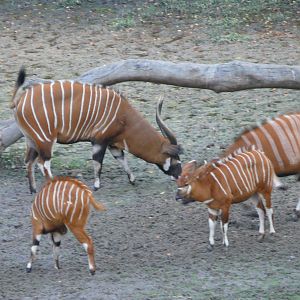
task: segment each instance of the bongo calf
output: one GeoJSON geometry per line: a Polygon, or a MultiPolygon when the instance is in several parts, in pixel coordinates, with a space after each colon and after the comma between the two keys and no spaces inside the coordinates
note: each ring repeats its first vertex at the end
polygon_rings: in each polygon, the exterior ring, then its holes
{"type": "Polygon", "coordinates": [[[36,257],[42,234],[50,233],[53,243],[53,252],[55,263],[55,268],[59,269],[59,252],[62,235],[66,233],[68,228],[72,232],[84,248],[88,255],[89,269],[92,276],[95,272],[94,250],[92,238],[86,233],[85,228],[89,214],[89,209],[90,203],[96,210],[103,211],[107,210],[102,204],[97,203],[88,187],[78,180],[66,177],[57,177],[48,180],[40,192],[36,196],[32,205],[31,214],[33,233],[33,243],[31,249],[31,254],[30,259],[27,265],[27,272],[31,272],[32,268],[32,264],[36,257]]]}
{"type": "Polygon", "coordinates": [[[243,202],[251,197],[252,201],[256,204],[256,208],[259,216],[260,223],[259,230],[261,240],[264,236],[264,218],[266,213],[268,217],[270,225],[270,233],[275,233],[273,222],[273,212],[271,204],[271,196],[274,173],[273,167],[270,161],[262,151],[253,149],[249,151],[241,151],[220,160],[215,160],[196,169],[194,161],[189,163],[189,168],[186,168],[187,177],[180,177],[176,184],[186,184],[178,188],[176,198],[177,200],[181,199],[185,204],[191,201],[198,201],[204,203],[208,206],[209,218],[209,227],[210,231],[209,238],[210,247],[214,245],[214,237],[216,222],[219,215],[221,216],[221,225],[223,237],[223,245],[228,246],[229,244],[227,234],[228,229],[229,211],[231,204],[243,202]],[[265,199],[266,205],[266,211],[261,199],[265,199]]]}

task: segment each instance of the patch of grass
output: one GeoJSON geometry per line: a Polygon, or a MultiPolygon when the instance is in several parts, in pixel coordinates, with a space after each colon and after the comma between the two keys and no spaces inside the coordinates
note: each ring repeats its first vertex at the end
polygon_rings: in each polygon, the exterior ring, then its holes
{"type": "Polygon", "coordinates": [[[53,164],[53,168],[61,171],[66,170],[81,170],[83,171],[87,169],[88,165],[86,161],[82,159],[78,158],[74,159],[70,158],[65,158],[67,157],[62,158],[61,156],[54,156],[52,159],[51,163],[53,164]]]}
{"type": "Polygon", "coordinates": [[[246,32],[251,28],[257,30],[270,29],[279,26],[286,26],[286,24],[292,22],[298,25],[300,7],[299,2],[295,0],[219,0],[194,1],[174,0],[160,0],[158,1],[136,1],[136,3],[122,7],[122,17],[117,16],[113,23],[116,29],[120,29],[134,26],[140,22],[158,22],[163,18],[172,18],[183,19],[187,22],[191,23],[196,22],[204,25],[209,36],[216,42],[227,42],[244,40],[246,37],[246,32]]]}
{"type": "Polygon", "coordinates": [[[124,17],[115,19],[112,23],[112,27],[117,30],[134,27],[136,23],[133,17],[129,15],[124,17]]]}
{"type": "Polygon", "coordinates": [[[82,1],[80,0],[59,0],[57,3],[58,6],[63,7],[73,7],[77,5],[79,6],[82,5],[82,1]]]}

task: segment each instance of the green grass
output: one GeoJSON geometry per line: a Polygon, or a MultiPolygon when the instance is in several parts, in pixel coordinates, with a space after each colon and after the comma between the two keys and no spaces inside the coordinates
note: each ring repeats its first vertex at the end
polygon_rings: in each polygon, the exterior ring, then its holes
{"type": "Polygon", "coordinates": [[[266,30],[274,28],[278,26],[287,26],[290,22],[299,26],[299,16],[300,6],[297,1],[275,0],[218,0],[196,1],[170,0],[158,1],[137,1],[111,11],[115,15],[112,22],[114,30],[120,30],[124,28],[132,27],[141,23],[155,23],[164,22],[166,18],[182,20],[186,23],[198,23],[203,25],[205,31],[213,41],[218,42],[244,41],[247,37],[247,33],[251,28],[257,30],[266,30]]]}

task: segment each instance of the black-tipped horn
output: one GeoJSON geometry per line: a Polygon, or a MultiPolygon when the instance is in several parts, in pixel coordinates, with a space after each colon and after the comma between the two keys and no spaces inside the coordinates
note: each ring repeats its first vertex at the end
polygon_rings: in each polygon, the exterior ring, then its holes
{"type": "Polygon", "coordinates": [[[171,144],[176,145],[177,145],[177,141],[175,136],[172,132],[161,119],[161,112],[163,101],[162,97],[158,100],[156,112],[156,121],[163,135],[169,140],[171,144]]]}

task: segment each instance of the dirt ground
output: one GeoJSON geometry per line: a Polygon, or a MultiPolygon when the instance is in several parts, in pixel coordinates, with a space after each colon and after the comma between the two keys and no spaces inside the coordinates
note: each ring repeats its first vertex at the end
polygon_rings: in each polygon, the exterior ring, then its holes
{"type": "MultiPolygon", "coordinates": [[[[293,176],[282,180],[290,188],[286,191],[273,191],[276,235],[267,235],[264,242],[258,243],[258,219],[251,208],[240,205],[232,207],[228,251],[221,245],[221,232],[217,231],[216,247],[212,252],[208,251],[208,219],[206,207],[195,203],[184,206],[174,200],[176,187],[173,182],[154,166],[129,155],[129,162],[137,178],[136,185],[131,186],[122,170],[108,152],[105,158],[102,177],[102,188],[94,195],[109,208],[105,213],[91,213],[88,230],[93,238],[96,250],[97,271],[95,276],[89,276],[85,252],[71,234],[67,234],[62,243],[61,271],[54,270],[50,239],[46,236],[42,239],[40,257],[33,266],[32,274],[25,273],[31,242],[31,231],[29,208],[33,198],[28,189],[23,162],[24,140],[3,152],[0,162],[0,253],[1,260],[0,279],[0,298],[5,299],[239,299],[300,299],[300,251],[299,242],[300,222],[292,221],[292,212],[298,200],[300,187],[293,176]]],[[[26,66],[29,75],[59,79],[75,77],[91,68],[129,58],[163,59],[175,62],[184,61],[199,63],[220,63],[238,59],[252,62],[300,65],[300,36],[296,27],[287,30],[252,32],[244,42],[214,44],[208,39],[205,26],[186,23],[179,19],[166,19],[163,24],[148,24],[115,31],[106,25],[107,17],[82,8],[73,9],[61,8],[51,9],[47,6],[21,7],[16,9],[11,6],[12,1],[0,1],[1,32],[0,37],[0,118],[5,119],[13,117],[8,106],[17,73],[21,65],[26,66]]],[[[155,126],[155,104],[160,95],[164,93],[163,117],[176,134],[185,151],[181,158],[183,162],[193,159],[212,159],[246,126],[281,112],[299,111],[299,91],[266,89],[217,94],[210,91],[132,82],[117,85],[118,89],[125,93],[132,104],[155,126]]],[[[68,146],[57,145],[54,155],[52,171],[56,174],[78,175],[87,185],[92,185],[93,177],[90,145],[82,143],[68,146]]],[[[43,179],[38,175],[38,185],[43,179]]]]}

